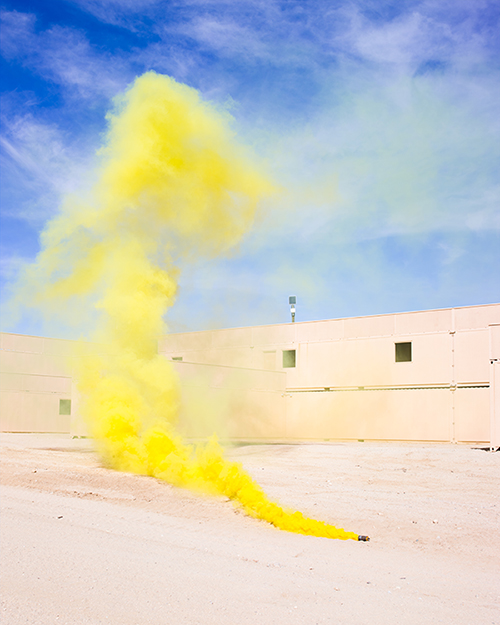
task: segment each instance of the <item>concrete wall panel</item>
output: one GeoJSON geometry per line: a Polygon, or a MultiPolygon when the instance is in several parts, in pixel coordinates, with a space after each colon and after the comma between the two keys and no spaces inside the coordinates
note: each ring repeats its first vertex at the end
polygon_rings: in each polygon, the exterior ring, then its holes
{"type": "Polygon", "coordinates": [[[0,427],[1,431],[22,432],[56,432],[69,433],[71,426],[71,415],[59,415],[59,399],[71,399],[67,396],[62,398],[59,394],[30,392],[2,391],[0,395],[0,427]]]}
{"type": "Polygon", "coordinates": [[[490,388],[458,388],[455,392],[455,407],[454,411],[455,431],[455,437],[457,442],[487,442],[489,439],[489,412],[490,388]]]}
{"type": "Polygon", "coordinates": [[[222,439],[252,439],[283,438],[285,427],[285,402],[282,394],[275,392],[261,392],[248,389],[241,389],[234,391],[224,388],[182,387],[183,406],[180,421],[180,430],[186,436],[194,438],[205,438],[215,433],[222,439]]]}
{"type": "Polygon", "coordinates": [[[489,346],[490,368],[489,372],[490,386],[490,425],[489,440],[491,448],[500,448],[500,324],[493,324],[489,326],[489,346]]]}
{"type": "Polygon", "coordinates": [[[455,379],[456,383],[469,383],[488,382],[489,376],[489,361],[488,357],[489,349],[489,339],[487,329],[472,331],[457,331],[455,335],[454,342],[455,379]]]}
{"type": "Polygon", "coordinates": [[[260,391],[277,391],[284,392],[286,377],[284,373],[261,370],[232,368],[234,367],[211,365],[207,366],[182,362],[174,362],[173,367],[179,377],[180,384],[185,387],[195,386],[236,389],[252,389],[260,391]]]}
{"type": "Polygon", "coordinates": [[[360,391],[291,393],[287,398],[287,437],[291,438],[324,440],[329,439],[365,439],[433,441],[449,441],[452,403],[451,391],[447,390],[417,390],[413,391],[360,391]]]}
{"type": "Polygon", "coordinates": [[[300,323],[296,323],[296,341],[299,343],[325,341],[339,340],[344,338],[344,324],[345,320],[341,319],[342,320],[333,320],[309,322],[300,323]]]}
{"type": "Polygon", "coordinates": [[[64,395],[71,395],[71,377],[50,376],[13,373],[2,373],[0,384],[0,389],[5,390],[35,392],[41,392],[58,393],[64,395]]]}
{"type": "MultiPolygon", "coordinates": [[[[392,383],[398,385],[405,385],[422,384],[431,385],[450,384],[452,375],[452,343],[451,334],[428,334],[416,336],[397,336],[397,342],[412,341],[412,362],[404,362],[396,363],[394,353],[391,375],[392,383]]],[[[393,351],[395,341],[393,340],[393,351]]]]}
{"type": "MultiPolygon", "coordinates": [[[[181,352],[185,352],[195,350],[203,350],[210,349],[212,344],[212,333],[209,331],[205,332],[199,332],[172,334],[167,336],[161,337],[158,342],[158,347],[159,353],[170,353],[181,352]]],[[[183,355],[182,353],[178,355],[183,355]]]]}
{"type": "Polygon", "coordinates": [[[395,335],[410,335],[424,333],[429,333],[446,332],[452,329],[452,309],[446,309],[444,310],[439,310],[405,313],[394,315],[395,323],[395,335]]]}
{"type": "Polygon", "coordinates": [[[276,349],[270,350],[263,350],[256,348],[255,356],[256,362],[256,366],[268,370],[274,371],[282,367],[278,361],[278,352],[276,349]]]}
{"type": "Polygon", "coordinates": [[[500,360],[500,324],[491,324],[489,327],[489,360],[500,360]]]}
{"type": "Polygon", "coordinates": [[[286,377],[283,373],[226,367],[197,365],[189,363],[175,363],[175,368],[178,373],[181,387],[182,405],[180,420],[180,430],[186,436],[197,438],[207,437],[214,433],[223,438],[255,439],[284,437],[285,428],[285,407],[284,390],[286,377]]]}
{"type": "Polygon", "coordinates": [[[237,328],[235,329],[230,329],[220,330],[216,332],[212,332],[212,347],[221,349],[228,348],[238,348],[242,346],[248,346],[252,345],[252,328],[237,328]]]}
{"type": "Polygon", "coordinates": [[[484,328],[491,324],[500,324],[500,304],[492,304],[483,306],[459,308],[455,309],[455,330],[463,330],[484,328]]]}
{"type": "Polygon", "coordinates": [[[287,370],[287,387],[292,388],[325,387],[386,386],[437,384],[450,384],[452,359],[450,334],[437,335],[426,335],[349,340],[333,342],[311,343],[299,346],[296,370],[287,370]],[[412,362],[395,362],[395,341],[412,341],[412,362]]]}
{"type": "Polygon", "coordinates": [[[12,351],[32,353],[43,353],[44,345],[44,338],[16,334],[2,333],[0,339],[0,349],[7,351],[12,351]]]}
{"type": "Polygon", "coordinates": [[[491,362],[490,369],[490,423],[489,440],[491,448],[500,448],[500,360],[495,360],[491,362]]]}
{"type": "Polygon", "coordinates": [[[395,329],[395,315],[382,315],[384,316],[365,317],[353,318],[344,320],[344,338],[354,338],[388,336],[394,335],[395,329]]]}
{"type": "Polygon", "coordinates": [[[2,372],[17,372],[21,371],[26,373],[46,375],[48,376],[67,375],[71,367],[70,359],[66,357],[39,353],[3,351],[0,356],[0,367],[2,372]]]}
{"type": "Polygon", "coordinates": [[[183,354],[183,361],[208,365],[212,364],[224,366],[237,367],[251,367],[254,365],[253,358],[253,353],[248,347],[238,348],[212,349],[203,351],[179,352],[179,356],[183,354]]]}
{"type": "Polygon", "coordinates": [[[298,324],[289,324],[254,327],[252,329],[252,345],[268,345],[293,344],[296,340],[296,335],[298,324]]]}

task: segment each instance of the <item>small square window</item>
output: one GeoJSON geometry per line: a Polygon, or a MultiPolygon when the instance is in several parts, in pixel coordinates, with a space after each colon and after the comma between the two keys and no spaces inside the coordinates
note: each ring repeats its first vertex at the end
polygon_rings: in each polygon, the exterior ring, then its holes
{"type": "Polygon", "coordinates": [[[292,368],[296,367],[296,350],[283,350],[283,368],[292,368]]]}
{"type": "Polygon", "coordinates": [[[395,343],[395,362],[412,362],[412,342],[402,342],[400,343],[395,343]]]}
{"type": "Polygon", "coordinates": [[[60,399],[59,402],[59,415],[71,415],[71,400],[69,399],[60,399]]]}

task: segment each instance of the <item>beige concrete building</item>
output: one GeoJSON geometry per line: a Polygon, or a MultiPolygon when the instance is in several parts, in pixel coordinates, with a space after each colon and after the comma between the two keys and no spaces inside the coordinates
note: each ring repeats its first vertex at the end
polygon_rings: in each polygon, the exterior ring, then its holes
{"type": "MultiPolygon", "coordinates": [[[[74,368],[75,359],[82,350],[101,351],[103,346],[66,340],[6,333],[0,333],[0,432],[23,432],[68,433],[79,436],[88,434],[78,409],[79,399],[74,368]]],[[[283,372],[172,361],[172,367],[179,380],[182,402],[179,429],[188,437],[207,437],[215,431],[222,437],[254,437],[261,438],[280,437],[283,431],[285,415],[284,397],[286,376],[283,372]]]]}
{"type": "MultiPolygon", "coordinates": [[[[181,428],[187,436],[206,436],[216,430],[222,437],[250,440],[392,440],[457,442],[500,445],[500,304],[459,308],[198,332],[168,335],[159,339],[159,352],[171,360],[179,376],[183,400],[181,428]]],[[[69,359],[74,347],[73,342],[3,333],[1,337],[1,430],[6,431],[44,431],[83,432],[77,409],[77,397],[69,359]]]]}
{"type": "MultiPolygon", "coordinates": [[[[168,357],[194,363],[243,367],[286,372],[285,424],[275,427],[279,439],[330,440],[346,439],[442,441],[487,443],[493,439],[495,445],[500,445],[499,408],[500,304],[341,319],[177,334],[161,338],[158,350],[168,357]]],[[[261,436],[249,430],[248,436],[261,436]]]]}
{"type": "Polygon", "coordinates": [[[0,340],[0,431],[21,432],[70,432],[72,428],[72,399],[75,394],[75,387],[72,377],[70,358],[76,342],[56,339],[1,333],[0,340]]]}

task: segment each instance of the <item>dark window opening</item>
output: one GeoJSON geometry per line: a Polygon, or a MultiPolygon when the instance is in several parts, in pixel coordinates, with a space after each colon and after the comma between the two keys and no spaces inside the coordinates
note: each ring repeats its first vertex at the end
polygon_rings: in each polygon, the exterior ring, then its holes
{"type": "Polygon", "coordinates": [[[71,400],[69,399],[60,399],[59,402],[59,415],[71,415],[71,400]]]}
{"type": "Polygon", "coordinates": [[[296,350],[283,350],[283,368],[294,368],[296,365],[296,350]]]}
{"type": "Polygon", "coordinates": [[[176,357],[172,357],[172,361],[183,361],[183,357],[182,356],[178,356],[176,357]]]}
{"type": "Polygon", "coordinates": [[[395,362],[412,362],[412,342],[402,342],[400,343],[395,343],[395,362]]]}

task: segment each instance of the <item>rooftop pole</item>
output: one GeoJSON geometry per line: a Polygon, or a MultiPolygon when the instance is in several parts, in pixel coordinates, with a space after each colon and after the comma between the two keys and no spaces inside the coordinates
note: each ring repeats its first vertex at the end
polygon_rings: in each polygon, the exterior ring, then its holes
{"type": "Polygon", "coordinates": [[[289,302],[291,313],[292,323],[295,322],[296,301],[296,296],[289,296],[289,302]]]}

